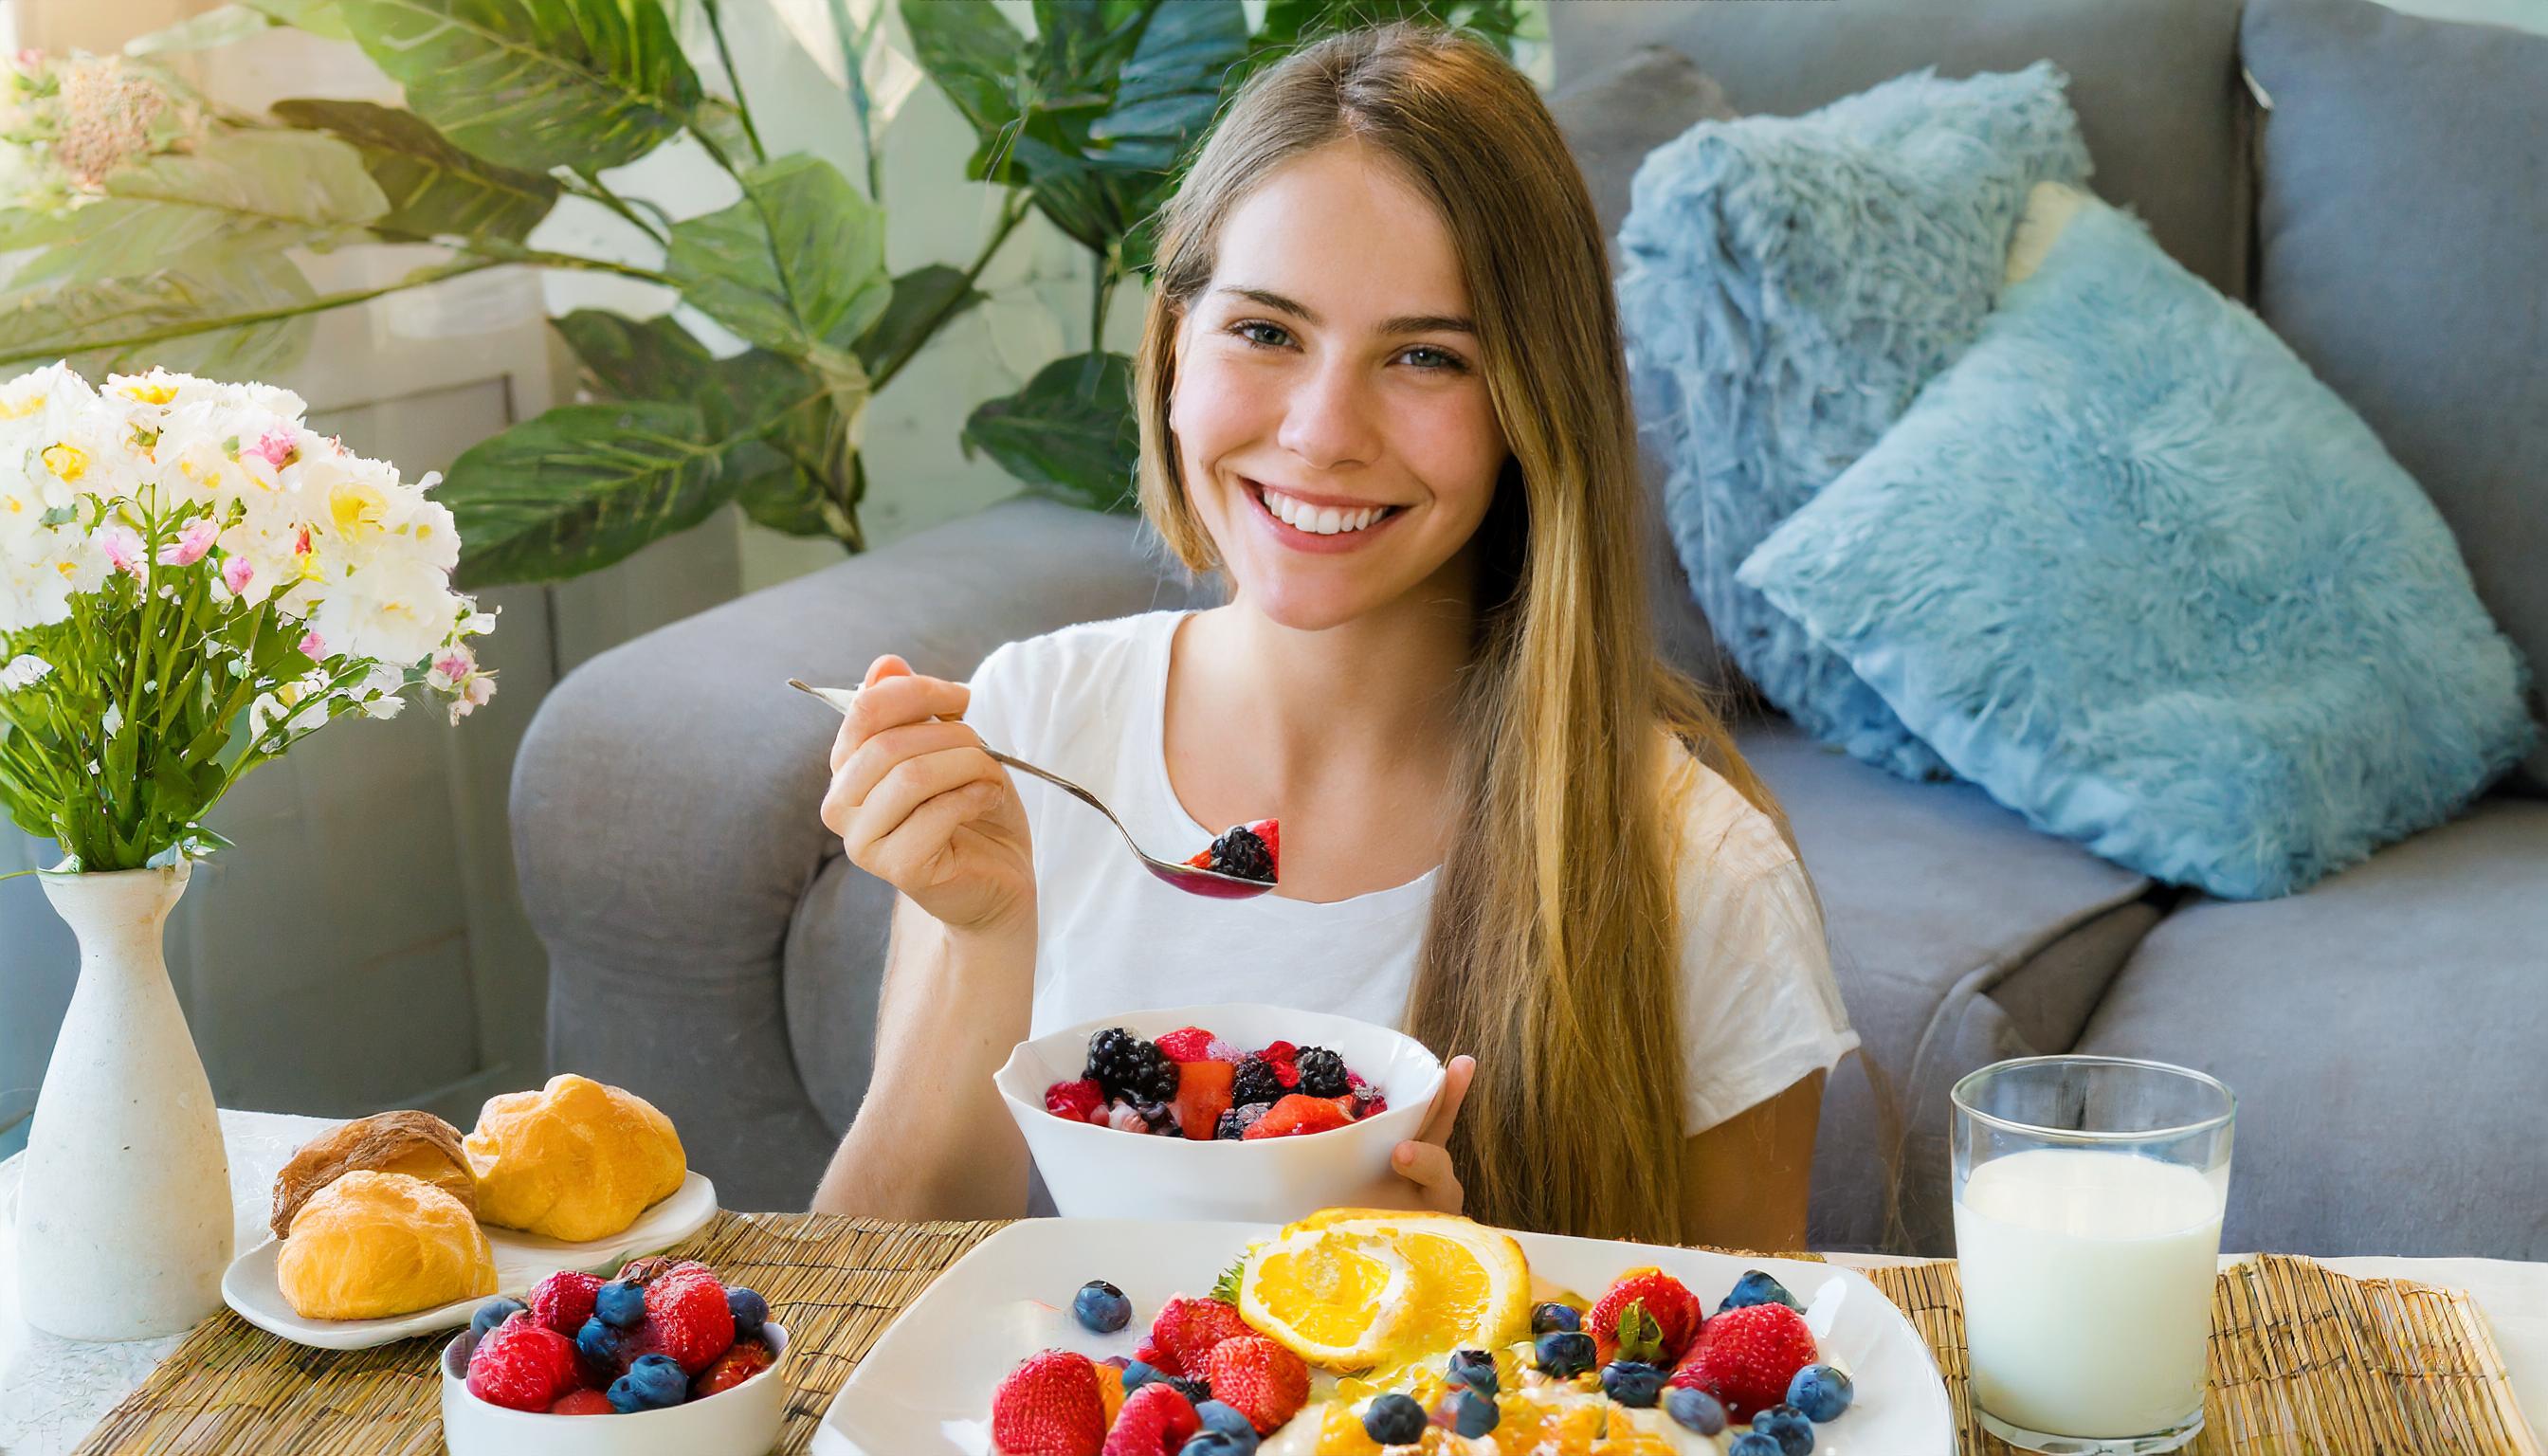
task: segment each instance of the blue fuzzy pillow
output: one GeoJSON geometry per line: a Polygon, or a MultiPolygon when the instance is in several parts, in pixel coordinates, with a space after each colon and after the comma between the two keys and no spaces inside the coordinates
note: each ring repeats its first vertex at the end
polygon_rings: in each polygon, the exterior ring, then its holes
{"type": "Polygon", "coordinates": [[[2000,281],[2011,231],[2036,181],[2083,182],[2091,167],[2058,68],[2042,61],[2019,71],[1945,81],[1922,69],[1800,117],[1705,122],[1648,154],[1633,180],[1631,210],[1620,231],[1617,291],[1641,431],[1666,470],[1665,507],[1675,545],[1719,643],[1769,698],[1814,736],[1910,778],[1939,775],[1944,765],[1848,667],[1735,579],[1735,568],[1777,524],[1864,453],[1978,329],[2000,281]]]}
{"type": "Polygon", "coordinates": [[[2481,606],[2452,535],[2429,501],[2362,422],[2262,322],[2171,261],[2134,220],[2092,199],[2047,186],[2045,211],[2076,210],[1957,362],[1931,384],[1883,440],[1767,539],[1738,575],[1842,657],[1956,770],[2042,828],[2158,878],[2241,900],[2291,893],[2404,836],[2449,818],[2528,749],[2521,658],[2481,606]]]}

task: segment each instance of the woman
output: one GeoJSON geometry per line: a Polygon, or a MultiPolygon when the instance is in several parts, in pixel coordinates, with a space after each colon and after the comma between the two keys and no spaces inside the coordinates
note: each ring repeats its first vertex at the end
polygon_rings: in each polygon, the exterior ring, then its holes
{"type": "Polygon", "coordinates": [[[1228,605],[1081,625],[998,649],[963,685],[880,658],[835,745],[823,816],[857,864],[899,887],[870,1092],[818,1189],[815,1208],[913,1217],[1014,1217],[1026,1206],[1027,1158],[990,1078],[1018,1039],[1138,1007],[1263,999],[1400,1024],[1451,1061],[1421,1134],[1396,1151],[1400,1201],[1543,1230],[1799,1248],[1822,1078],[1855,1045],[1829,972],[1818,905],[1777,811],[1692,684],[1659,664],[1647,620],[1633,423],[1603,242],[1582,180],[1534,88],[1490,48],[1456,32],[1398,22],[1321,39],[1245,84],[1166,210],[1137,373],[1142,511],[1186,567],[1225,575],[1228,605]],[[1025,798],[984,742],[1075,778],[1112,803],[1154,853],[1198,849],[1220,826],[1280,817],[1281,885],[1256,901],[1197,900],[1148,879],[1098,816],[1030,779],[1025,798]]]}

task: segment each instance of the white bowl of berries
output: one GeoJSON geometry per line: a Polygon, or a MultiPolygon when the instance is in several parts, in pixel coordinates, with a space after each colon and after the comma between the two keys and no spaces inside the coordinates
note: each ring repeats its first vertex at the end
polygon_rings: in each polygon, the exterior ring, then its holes
{"type": "Polygon", "coordinates": [[[724,1286],[704,1264],[659,1256],[633,1261],[611,1282],[568,1270],[543,1281],[529,1300],[491,1299],[441,1352],[442,1412],[447,1449],[454,1456],[760,1456],[777,1442],[788,1385],[779,1372],[789,1346],[786,1328],[769,1320],[767,1303],[751,1289],[724,1286]]]}
{"type": "Polygon", "coordinates": [[[1443,1065],[1425,1046],[1394,1029],[1329,1014],[1259,1004],[1231,1004],[1128,1012],[1021,1042],[994,1079],[1060,1213],[1064,1217],[1228,1220],[1286,1223],[1321,1208],[1389,1201],[1402,1187],[1389,1162],[1396,1145],[1418,1132],[1443,1078],[1443,1065]]]}

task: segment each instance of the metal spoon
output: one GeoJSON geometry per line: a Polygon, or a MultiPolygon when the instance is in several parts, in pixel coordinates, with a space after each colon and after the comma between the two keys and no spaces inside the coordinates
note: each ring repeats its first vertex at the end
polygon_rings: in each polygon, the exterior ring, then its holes
{"type": "MultiPolygon", "coordinates": [[[[1154,857],[1142,850],[1113,811],[1093,793],[1056,774],[985,745],[984,751],[996,762],[1048,782],[1100,812],[1116,827],[1130,850],[1156,878],[1189,893],[1209,898],[1243,899],[1267,893],[1275,887],[1275,882],[1254,880],[1154,857]]],[[[846,716],[860,688],[819,688],[791,677],[787,684],[822,700],[846,716]]]]}

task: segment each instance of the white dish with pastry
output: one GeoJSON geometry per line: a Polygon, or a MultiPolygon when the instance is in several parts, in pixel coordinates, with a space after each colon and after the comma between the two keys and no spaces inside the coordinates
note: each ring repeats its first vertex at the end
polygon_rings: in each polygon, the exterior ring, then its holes
{"type": "Polygon", "coordinates": [[[299,1344],[354,1350],[467,1324],[480,1303],[497,1294],[520,1296],[557,1270],[613,1271],[626,1259],[670,1247],[705,1225],[717,1209],[713,1184],[688,1167],[672,1122],[640,1097],[573,1074],[559,1074],[540,1090],[492,1097],[468,1137],[434,1115],[410,1111],[384,1113],[338,1126],[301,1148],[275,1181],[271,1238],[235,1258],[223,1279],[224,1301],[249,1322],[299,1344]]]}

